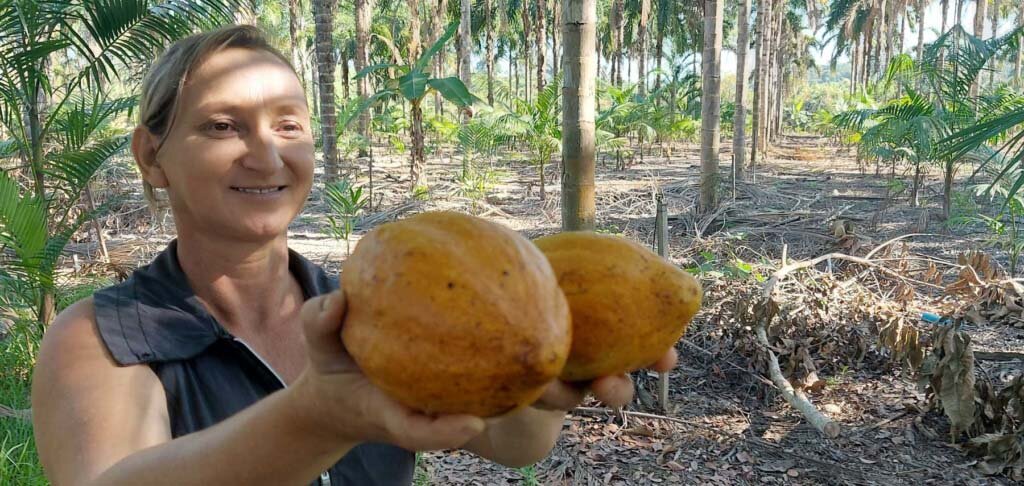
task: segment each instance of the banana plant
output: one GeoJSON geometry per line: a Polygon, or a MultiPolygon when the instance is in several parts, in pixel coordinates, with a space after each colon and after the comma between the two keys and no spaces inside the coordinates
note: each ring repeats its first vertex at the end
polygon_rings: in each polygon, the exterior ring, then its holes
{"type": "MultiPolygon", "coordinates": [[[[406,100],[410,106],[410,128],[412,144],[410,153],[411,165],[410,173],[411,189],[414,192],[423,185],[425,166],[425,157],[422,102],[429,93],[436,92],[460,108],[465,109],[479,99],[470,93],[462,81],[456,77],[434,78],[430,76],[431,60],[451,38],[459,27],[458,22],[452,22],[434,44],[424,51],[414,63],[405,63],[394,46],[390,46],[395,53],[393,63],[381,63],[366,67],[356,74],[355,79],[357,80],[374,73],[384,72],[383,88],[366,99],[359,107],[359,111],[365,110],[384,100],[396,98],[406,100]]],[[[387,39],[380,37],[386,43],[387,39]]]]}
{"type": "Polygon", "coordinates": [[[0,248],[3,254],[2,277],[27,283],[39,323],[46,326],[56,313],[54,272],[59,258],[71,236],[93,215],[92,211],[76,212],[78,199],[97,170],[126,146],[128,137],[110,128],[110,121],[135,104],[133,99],[108,98],[104,85],[115,79],[129,79],[136,67],[152,61],[169,41],[191,34],[196,28],[209,28],[231,21],[242,0],[122,0],[118,2],[77,0],[0,0],[0,138],[0,166],[14,168],[0,172],[0,248]]]}

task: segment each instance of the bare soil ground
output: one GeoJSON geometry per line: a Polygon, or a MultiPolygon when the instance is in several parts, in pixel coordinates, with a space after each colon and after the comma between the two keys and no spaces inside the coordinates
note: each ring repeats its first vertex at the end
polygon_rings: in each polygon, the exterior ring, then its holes
{"type": "MultiPolygon", "coordinates": [[[[853,366],[822,366],[826,385],[810,394],[811,400],[843,427],[839,439],[826,439],[804,421],[763,378],[754,360],[736,345],[735,332],[742,327],[723,304],[735,300],[737,286],[757,287],[762,283],[748,278],[742,285],[722,276],[721,267],[739,260],[769,271],[780,266],[784,251],[791,262],[837,251],[860,255],[891,238],[910,233],[922,234],[900,241],[901,254],[953,263],[961,252],[983,247],[987,234],[973,227],[947,229],[941,222],[941,181],[938,173],[929,174],[920,209],[909,207],[909,189],[891,181],[886,167],[877,175],[874,167],[860,168],[847,152],[818,137],[786,137],[746,182],[726,188],[721,211],[707,217],[693,214],[700,164],[696,146],[677,148],[671,157],[650,153],[623,172],[599,163],[597,192],[598,228],[653,245],[655,192],[662,191],[669,210],[670,259],[683,267],[704,266],[705,306],[678,347],[682,359],[671,377],[670,408],[663,410],[649,399],[656,387],[654,376],[636,376],[643,391],[629,411],[649,415],[607,413],[595,402],[566,416],[566,428],[553,453],[528,473],[499,466],[461,452],[426,453],[422,466],[421,480],[437,484],[1011,484],[1007,476],[982,476],[973,459],[949,441],[949,422],[941,412],[926,411],[924,396],[911,378],[890,363],[871,358],[853,366]]],[[[424,201],[407,197],[407,158],[397,156],[375,161],[373,209],[365,214],[351,245],[372,226],[418,211],[443,208],[468,211],[505,224],[531,238],[559,230],[558,164],[548,167],[546,200],[539,199],[536,168],[523,165],[506,166],[485,200],[458,196],[459,160],[433,160],[429,168],[431,195],[424,201]]],[[[128,196],[118,214],[104,221],[112,254],[122,272],[152,257],[171,237],[169,222],[154,224],[137,194],[128,196]]],[[[345,257],[345,245],[324,235],[325,206],[315,192],[305,212],[294,222],[291,246],[329,269],[338,269],[345,257]]],[[[976,351],[1024,352],[1024,328],[996,325],[969,327],[976,351]]],[[[938,291],[902,302],[907,316],[947,311],[958,304],[938,291]]],[[[979,370],[1000,384],[1023,371],[1022,361],[979,361],[979,370]]],[[[84,262],[95,254],[94,245],[85,242],[71,246],[84,262]]],[[[871,285],[884,298],[897,290],[881,281],[871,285]]],[[[727,149],[721,160],[732,160],[727,149]]]]}

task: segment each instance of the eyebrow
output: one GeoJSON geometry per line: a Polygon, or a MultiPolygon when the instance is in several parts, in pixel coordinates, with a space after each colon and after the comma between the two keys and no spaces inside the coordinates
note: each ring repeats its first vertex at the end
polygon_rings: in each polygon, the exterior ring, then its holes
{"type": "MultiPolygon", "coordinates": [[[[269,108],[274,114],[300,114],[308,112],[308,106],[304,97],[293,96],[277,97],[273,102],[261,104],[260,109],[265,109],[269,108]]],[[[237,113],[248,109],[249,103],[243,103],[215,100],[199,104],[195,107],[195,111],[206,115],[218,113],[237,113]]]]}

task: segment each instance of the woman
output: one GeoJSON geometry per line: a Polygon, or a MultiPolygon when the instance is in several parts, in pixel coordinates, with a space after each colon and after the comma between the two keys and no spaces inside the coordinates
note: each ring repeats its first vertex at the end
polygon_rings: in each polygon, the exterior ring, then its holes
{"type": "MultiPolygon", "coordinates": [[[[425,416],[403,407],[368,382],[344,351],[339,335],[346,304],[337,282],[287,246],[287,229],[309,195],[313,177],[314,150],[309,111],[300,81],[285,57],[271,47],[255,28],[240,26],[195,35],[175,43],[154,65],[142,86],[139,123],[130,144],[149,197],[155,188],[166,190],[178,235],[156,259],[122,283],[102,290],[64,310],[47,331],[40,350],[33,385],[34,424],[40,460],[55,485],[324,484],[411,484],[415,451],[460,448],[505,465],[521,466],[543,459],[557,440],[565,413],[582,401],[584,391],[555,381],[535,405],[488,421],[468,416],[425,416]]],[[[634,389],[626,375],[596,379],[589,388],[606,404],[619,407],[630,400],[634,389]]],[[[676,360],[674,350],[653,367],[668,370],[676,360]]]]}

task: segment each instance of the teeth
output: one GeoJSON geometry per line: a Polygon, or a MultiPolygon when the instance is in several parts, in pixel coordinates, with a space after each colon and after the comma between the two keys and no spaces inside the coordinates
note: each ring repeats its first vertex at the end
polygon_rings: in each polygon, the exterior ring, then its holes
{"type": "Polygon", "coordinates": [[[280,187],[268,188],[250,188],[236,187],[235,190],[245,193],[256,194],[263,194],[280,191],[280,187]]]}

